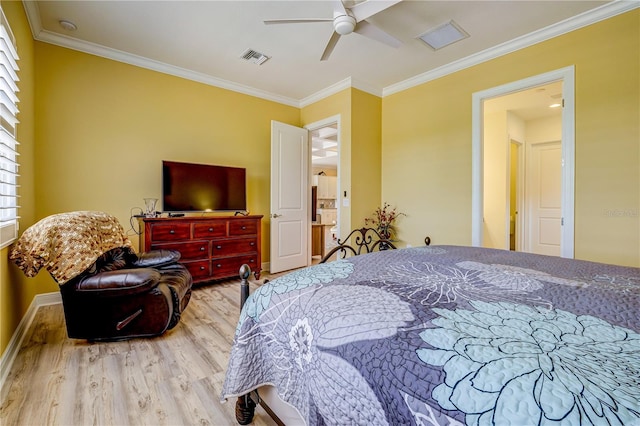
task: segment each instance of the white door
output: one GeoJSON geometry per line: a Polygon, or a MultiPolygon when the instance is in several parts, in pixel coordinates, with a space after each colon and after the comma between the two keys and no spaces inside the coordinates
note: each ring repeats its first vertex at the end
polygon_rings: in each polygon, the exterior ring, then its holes
{"type": "Polygon", "coordinates": [[[308,168],[309,162],[308,130],[278,122],[272,120],[271,153],[271,216],[270,223],[270,272],[275,273],[296,268],[307,266],[308,258],[310,225],[308,168]]]}
{"type": "Polygon", "coordinates": [[[528,243],[528,252],[557,256],[561,256],[562,210],[562,157],[561,142],[555,142],[532,144],[529,157],[530,161],[527,169],[530,174],[528,181],[527,214],[529,224],[528,243]]]}

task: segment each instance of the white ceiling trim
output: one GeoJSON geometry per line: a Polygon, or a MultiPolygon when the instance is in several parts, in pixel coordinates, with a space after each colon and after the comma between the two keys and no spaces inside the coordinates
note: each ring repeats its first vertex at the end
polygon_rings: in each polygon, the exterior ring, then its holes
{"type": "Polygon", "coordinates": [[[144,68],[198,82],[208,85],[241,93],[295,107],[299,107],[299,102],[293,99],[281,96],[237,83],[168,64],[118,50],[56,34],[44,30],[40,32],[38,40],[75,50],[143,68],[144,68]]]}
{"type": "Polygon", "coordinates": [[[150,59],[93,43],[78,40],[74,38],[53,33],[42,28],[39,12],[35,2],[23,1],[34,40],[40,41],[124,63],[187,79],[216,87],[233,91],[291,106],[299,107],[299,101],[258,89],[183,68],[150,59]]]}
{"type": "Polygon", "coordinates": [[[300,100],[299,105],[300,108],[307,106],[349,88],[355,88],[379,97],[382,97],[382,90],[374,87],[362,81],[358,81],[351,77],[349,77],[332,85],[310,96],[300,100]]]}
{"type": "Polygon", "coordinates": [[[477,53],[398,83],[384,88],[382,92],[382,97],[390,95],[445,76],[499,57],[584,27],[640,7],[640,1],[617,0],[592,10],[547,27],[501,44],[477,53]]]}
{"type": "Polygon", "coordinates": [[[42,26],[37,3],[23,0],[24,6],[34,39],[44,42],[167,74],[283,104],[300,108],[311,104],[348,88],[352,87],[380,97],[384,97],[413,87],[527,47],[549,39],[640,7],[640,2],[633,0],[617,0],[559,23],[499,45],[457,61],[386,87],[381,90],[361,82],[356,82],[350,77],[336,83],[301,100],[297,100],[211,76],[96,44],[77,40],[71,37],[63,36],[44,30],[42,26]]]}
{"type": "Polygon", "coordinates": [[[353,78],[349,77],[332,85],[312,95],[301,100],[299,104],[300,108],[314,103],[348,88],[352,87],[352,79],[353,78]]]}

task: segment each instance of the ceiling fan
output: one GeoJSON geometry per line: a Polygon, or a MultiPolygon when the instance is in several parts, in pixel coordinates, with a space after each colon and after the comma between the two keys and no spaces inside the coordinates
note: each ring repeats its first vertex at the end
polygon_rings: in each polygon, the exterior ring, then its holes
{"type": "Polygon", "coordinates": [[[266,25],[277,24],[304,23],[327,22],[333,22],[334,31],[321,57],[321,61],[326,61],[331,54],[341,36],[354,32],[396,48],[400,46],[402,42],[369,22],[365,20],[400,2],[402,0],[367,0],[349,7],[345,6],[341,0],[333,0],[333,18],[310,18],[288,19],[275,19],[263,20],[266,25]]]}

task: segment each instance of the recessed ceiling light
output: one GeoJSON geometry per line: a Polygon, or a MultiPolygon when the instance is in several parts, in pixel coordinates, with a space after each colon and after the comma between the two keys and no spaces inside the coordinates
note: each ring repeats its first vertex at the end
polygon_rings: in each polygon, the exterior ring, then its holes
{"type": "Polygon", "coordinates": [[[68,31],[75,31],[77,30],[77,26],[72,22],[67,20],[60,20],[59,23],[60,26],[64,29],[68,31]]]}
{"type": "Polygon", "coordinates": [[[457,24],[452,20],[426,32],[418,37],[419,39],[423,41],[433,49],[438,50],[449,45],[466,38],[470,36],[457,24]]]}

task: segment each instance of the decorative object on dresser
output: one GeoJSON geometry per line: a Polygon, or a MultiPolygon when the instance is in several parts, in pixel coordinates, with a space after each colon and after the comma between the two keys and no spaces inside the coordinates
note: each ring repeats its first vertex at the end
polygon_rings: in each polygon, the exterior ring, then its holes
{"type": "Polygon", "coordinates": [[[191,273],[195,283],[207,282],[237,276],[240,265],[249,264],[258,280],[261,270],[261,223],[262,215],[248,215],[246,216],[196,216],[152,218],[139,218],[140,228],[140,250],[163,249],[175,250],[181,253],[180,261],[191,273]]]}
{"type": "Polygon", "coordinates": [[[180,256],[177,251],[158,250],[135,254],[131,248],[131,244],[118,220],[106,212],[79,211],[48,216],[27,229],[11,249],[10,258],[29,278],[34,276],[44,267],[59,285],[63,303],[67,333],[70,338],[94,340],[118,340],[128,338],[160,335],[176,326],[190,299],[192,279],[187,269],[177,262],[180,256]]]}

